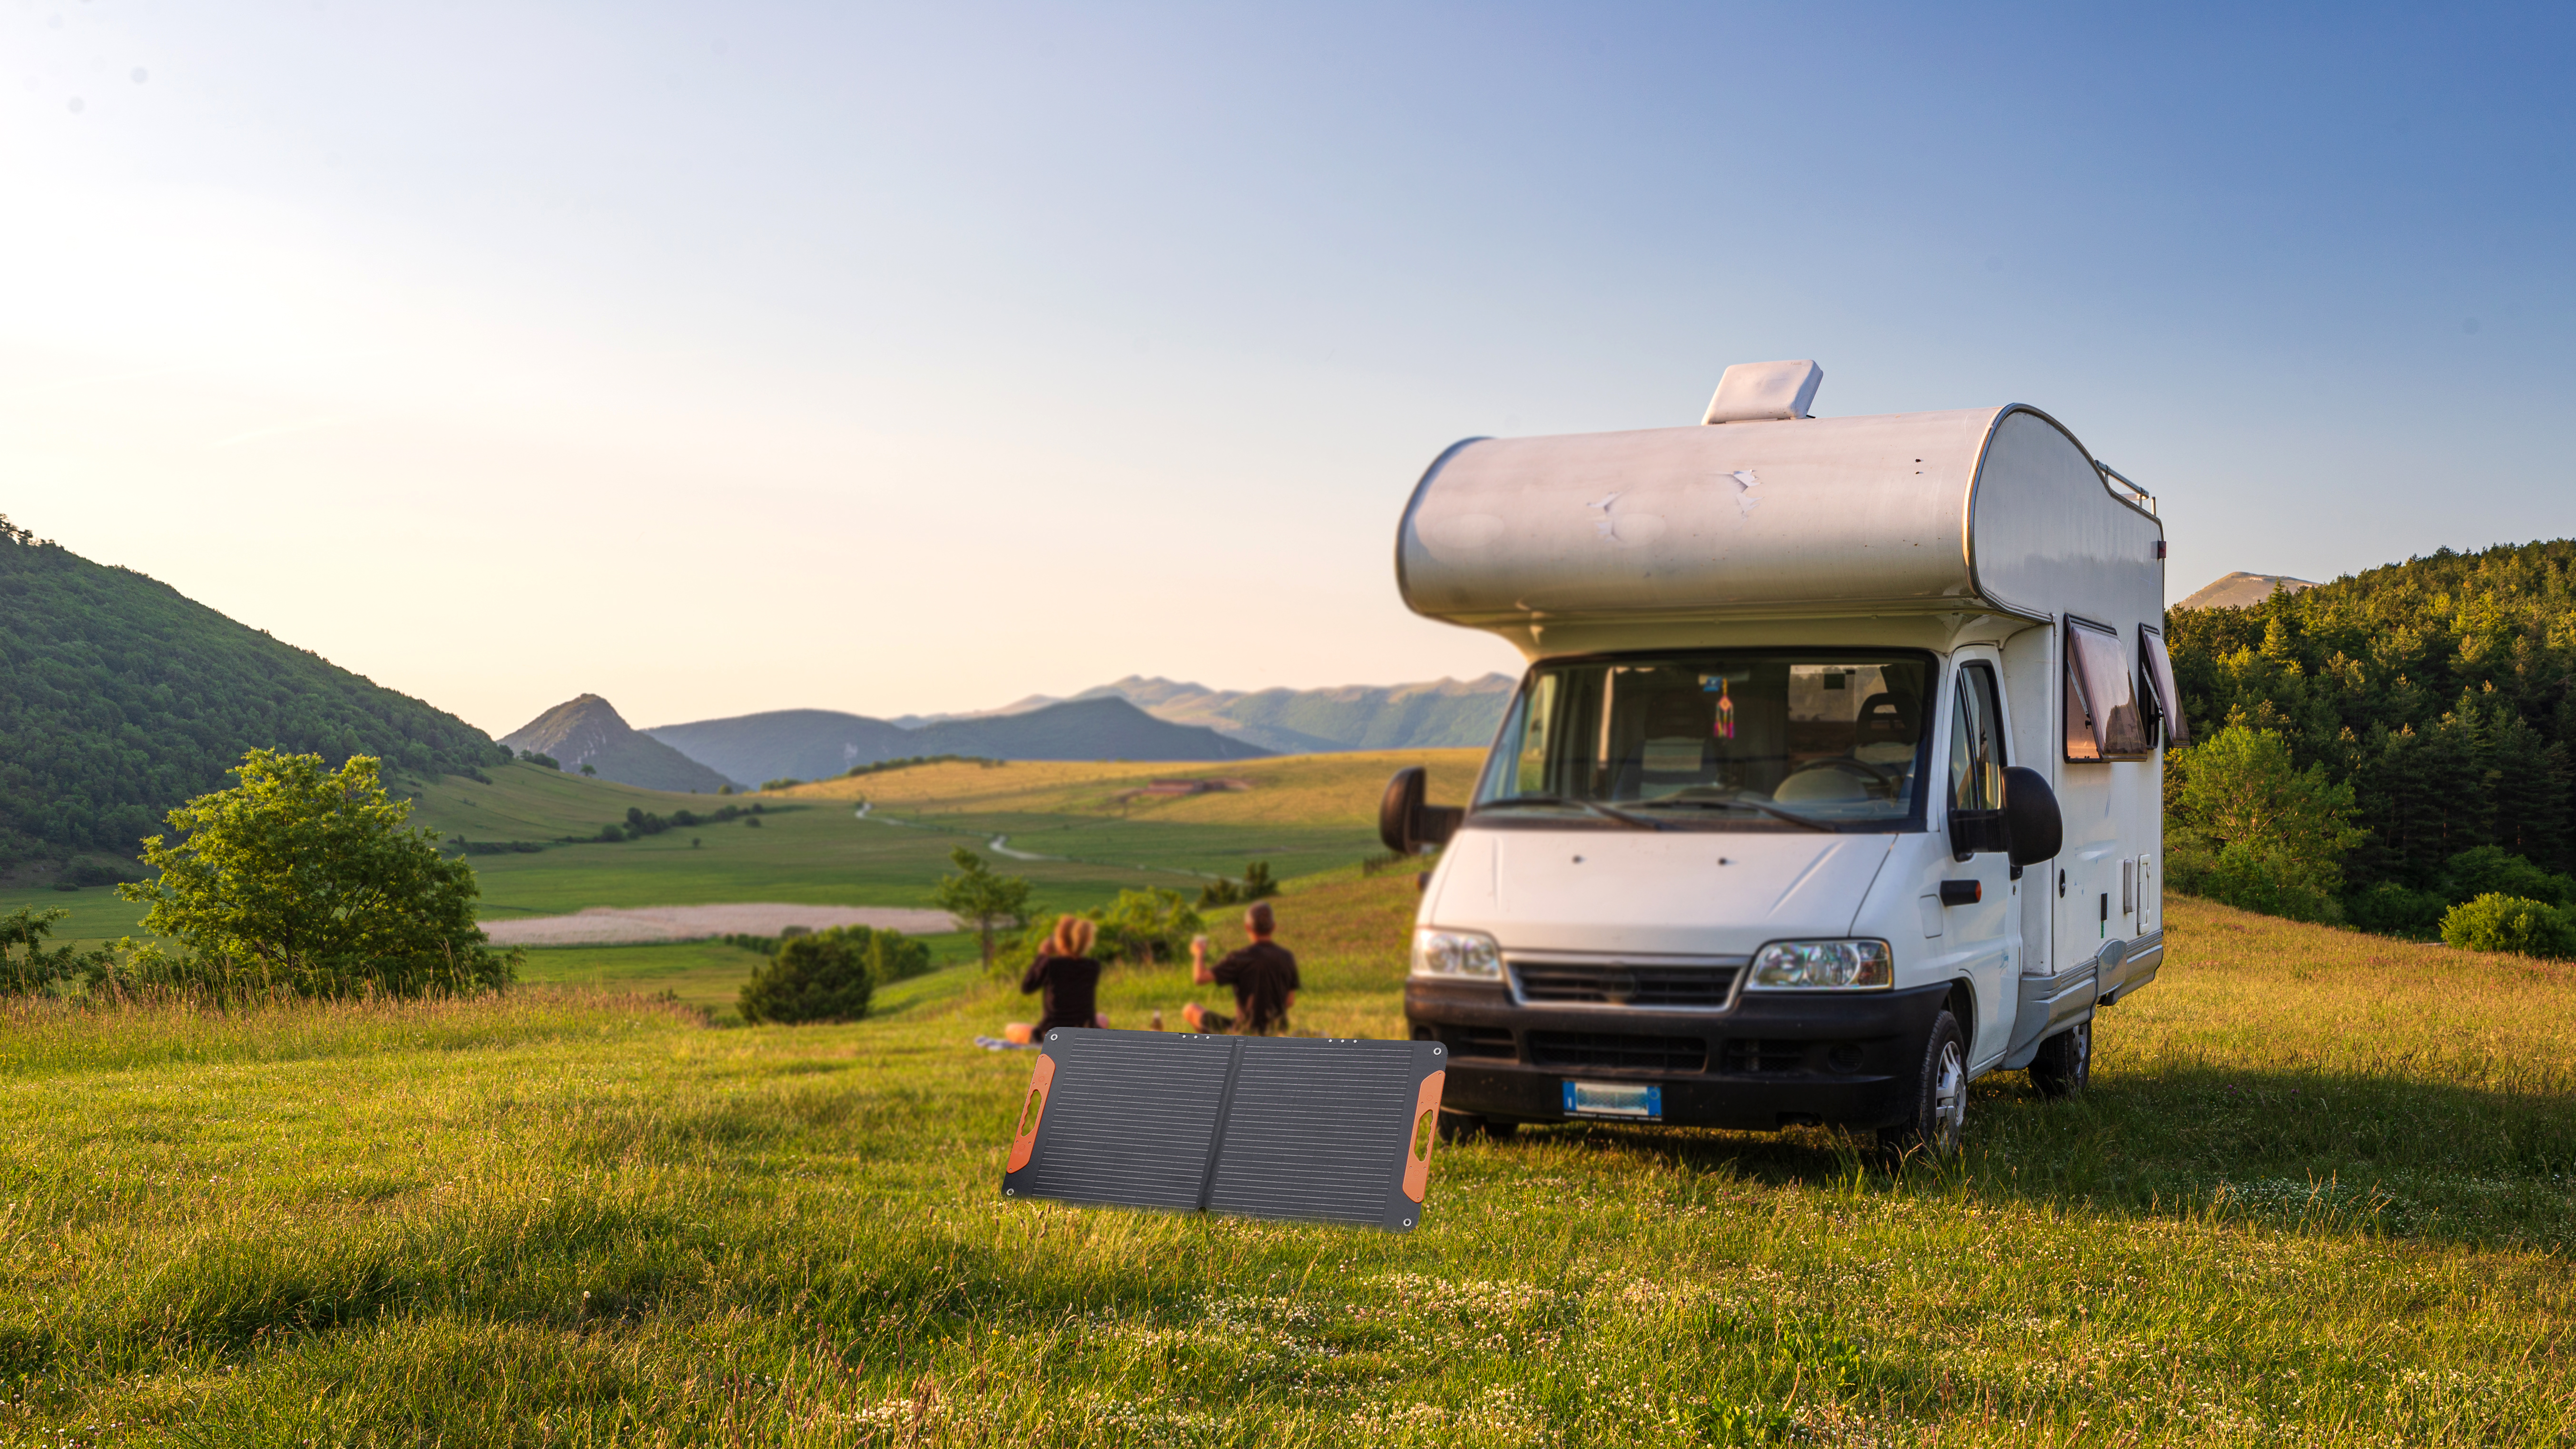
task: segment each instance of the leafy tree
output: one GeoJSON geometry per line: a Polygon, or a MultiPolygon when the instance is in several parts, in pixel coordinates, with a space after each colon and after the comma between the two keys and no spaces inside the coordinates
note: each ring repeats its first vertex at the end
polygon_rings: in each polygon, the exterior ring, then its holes
{"type": "Polygon", "coordinates": [[[769,963],[754,973],[741,989],[737,1003],[746,1021],[784,1023],[855,1021],[865,1017],[877,980],[869,954],[859,943],[838,931],[799,935],[782,940],[769,963]]]}
{"type": "MultiPolygon", "coordinates": [[[[68,945],[48,950],[43,943],[58,921],[69,914],[65,910],[21,908],[0,920],[0,993],[22,995],[41,992],[55,982],[67,979],[85,964],[83,956],[68,945]]],[[[6,528],[6,516],[0,516],[0,528],[6,528]]]]}
{"type": "Polygon", "coordinates": [[[2438,935],[2440,924],[2451,903],[2437,893],[2413,889],[2393,880],[2379,880],[2347,897],[2345,905],[2347,923],[2365,930],[2420,939],[2438,935]]]}
{"type": "Polygon", "coordinates": [[[2497,846],[2554,875],[2576,869],[2576,540],[2561,539],[2460,554],[2447,549],[2240,609],[2173,610],[2167,634],[2188,716],[2196,721],[2236,721],[2281,735],[2298,767],[2323,766],[2331,780],[2355,786],[2354,823],[2369,836],[2344,862],[2356,922],[2370,914],[2358,902],[2386,882],[2415,894],[2375,893],[2381,905],[2443,893],[2446,862],[2483,846],[2497,846]]]}
{"type": "Polygon", "coordinates": [[[595,777],[597,772],[594,766],[585,762],[581,767],[579,773],[585,777],[595,777]]]}
{"type": "Polygon", "coordinates": [[[237,788],[199,797],[168,813],[169,827],[184,834],[175,844],[156,834],[144,841],[144,860],[160,872],[158,879],[119,887],[123,898],[150,905],[146,928],[181,945],[201,981],[222,992],[284,990],[306,995],[338,995],[373,989],[399,995],[497,989],[511,981],[519,956],[493,954],[472,913],[479,886],[470,865],[441,855],[434,831],[406,829],[411,803],[389,797],[379,782],[379,761],[358,755],[333,772],[317,756],[253,749],[242,758],[237,788]]]}
{"type": "Polygon", "coordinates": [[[2306,920],[2341,920],[2341,860],[2366,834],[2348,824],[2354,808],[2352,786],[2331,781],[2320,764],[2298,769],[2281,734],[2236,723],[2168,759],[2168,771],[2180,775],[2174,806],[2182,827],[2169,871],[2176,886],[2256,910],[2306,920]]]}
{"type": "Polygon", "coordinates": [[[2454,904],[2490,894],[2537,900],[2556,906],[2576,905],[2576,878],[2543,870],[2526,857],[2508,851],[2499,845],[2480,846],[2454,856],[2444,867],[2441,892],[2454,904]]]}
{"type": "Polygon", "coordinates": [[[994,966],[996,933],[1025,928],[1032,886],[1025,878],[996,876],[984,858],[963,846],[951,851],[951,859],[958,867],[957,873],[941,877],[935,892],[935,904],[950,913],[961,928],[979,933],[983,968],[989,973],[994,966]]]}

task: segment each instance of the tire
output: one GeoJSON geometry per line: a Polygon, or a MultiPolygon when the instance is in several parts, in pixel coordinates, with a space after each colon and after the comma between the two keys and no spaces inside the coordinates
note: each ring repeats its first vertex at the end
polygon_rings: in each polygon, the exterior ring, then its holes
{"type": "Polygon", "coordinates": [[[1967,1094],[1964,1038],[1953,1015],[1945,1010],[1935,1016],[1915,1085],[1910,1114],[1904,1121],[1879,1129],[1881,1151],[1894,1159],[1916,1154],[1944,1159],[1957,1153],[1963,1136],[1967,1094]]]}
{"type": "Polygon", "coordinates": [[[1458,1143],[1471,1142],[1484,1135],[1488,1129],[1486,1119],[1478,1115],[1445,1110],[1440,1111],[1438,1127],[1439,1137],[1443,1143],[1458,1143]]]}
{"type": "Polygon", "coordinates": [[[2042,1042],[2028,1069],[2030,1082],[2042,1097],[2054,1099],[2074,1096],[2088,1085],[2092,1043],[2092,1022],[2088,1020],[2055,1035],[2042,1042]]]}
{"type": "Polygon", "coordinates": [[[1511,1137],[1518,1129],[1519,1123],[1488,1118],[1480,1115],[1442,1110],[1439,1126],[1440,1139],[1445,1143],[1467,1143],[1483,1138],[1500,1140],[1511,1137]]]}

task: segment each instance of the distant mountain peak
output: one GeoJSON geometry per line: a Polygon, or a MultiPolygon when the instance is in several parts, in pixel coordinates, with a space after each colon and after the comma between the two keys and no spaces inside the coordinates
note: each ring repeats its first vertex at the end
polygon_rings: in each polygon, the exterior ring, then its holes
{"type": "Polygon", "coordinates": [[[2284,575],[2270,575],[2239,571],[2227,574],[2181,600],[2174,606],[2180,608],[2249,607],[2263,603],[2277,590],[2294,594],[2316,586],[2315,582],[2284,575]]]}
{"type": "Polygon", "coordinates": [[[727,777],[651,736],[635,731],[603,696],[587,692],[553,707],[500,741],[514,751],[547,755],[565,772],[577,773],[588,764],[600,777],[641,787],[673,791],[715,791],[729,782],[727,777]]]}

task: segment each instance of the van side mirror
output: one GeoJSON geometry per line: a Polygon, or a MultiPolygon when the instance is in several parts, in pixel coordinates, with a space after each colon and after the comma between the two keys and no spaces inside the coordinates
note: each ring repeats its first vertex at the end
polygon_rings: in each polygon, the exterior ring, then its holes
{"type": "Polygon", "coordinates": [[[2043,774],[2027,767],[2007,767],[2003,772],[2003,815],[2009,839],[2008,856],[2012,866],[2023,867],[2054,859],[2062,847],[2064,823],[2052,789],[2043,774]]]}
{"type": "Polygon", "coordinates": [[[1406,856],[1422,853],[1425,847],[1445,846],[1466,814],[1462,808],[1430,806],[1426,802],[1426,773],[1422,767],[1409,767],[1397,772],[1390,780],[1382,801],[1379,824],[1380,838],[1390,851],[1406,856]]]}

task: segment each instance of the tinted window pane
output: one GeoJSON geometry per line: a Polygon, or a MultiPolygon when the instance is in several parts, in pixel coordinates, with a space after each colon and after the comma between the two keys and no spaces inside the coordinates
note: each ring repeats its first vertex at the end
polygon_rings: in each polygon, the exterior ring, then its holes
{"type": "Polygon", "coordinates": [[[2141,628],[2141,652],[2154,702],[2162,721],[2167,743],[2176,746],[2189,745],[2190,734],[2184,717],[2167,647],[2159,632],[2141,628]]]}
{"type": "Polygon", "coordinates": [[[2084,760],[2144,756],[2150,749],[2131,671],[2117,635],[2098,626],[2070,622],[2067,628],[2067,759],[2084,760]]]}
{"type": "Polygon", "coordinates": [[[1950,808],[1961,812],[1999,810],[2002,800],[2001,773],[2004,761],[1992,675],[1984,665],[1970,664],[1959,670],[1951,744],[1950,779],[1950,808]]]}

